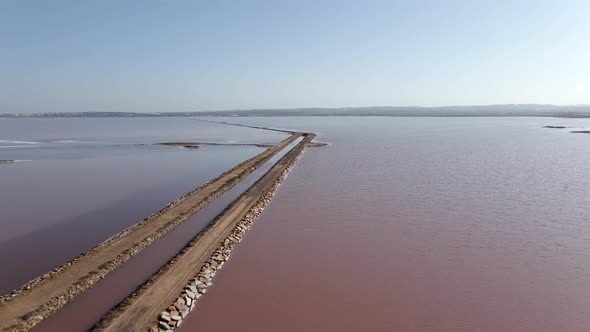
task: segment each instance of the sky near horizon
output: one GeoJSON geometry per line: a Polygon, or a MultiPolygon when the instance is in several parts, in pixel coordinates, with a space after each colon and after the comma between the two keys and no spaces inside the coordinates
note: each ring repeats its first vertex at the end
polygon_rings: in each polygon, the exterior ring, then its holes
{"type": "Polygon", "coordinates": [[[0,113],[37,112],[129,111],[136,112],[196,111],[263,108],[391,106],[429,106],[525,103],[577,104],[590,103],[590,1],[503,1],[239,1],[62,1],[0,0],[0,113]]]}

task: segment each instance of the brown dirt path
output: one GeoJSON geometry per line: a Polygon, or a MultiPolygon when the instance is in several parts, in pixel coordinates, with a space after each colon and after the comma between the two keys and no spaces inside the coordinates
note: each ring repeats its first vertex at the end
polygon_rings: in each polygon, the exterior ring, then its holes
{"type": "Polygon", "coordinates": [[[229,189],[284,148],[302,135],[294,132],[291,136],[256,156],[239,164],[202,186],[180,198],[155,214],[117,234],[96,247],[73,260],[26,284],[12,293],[0,298],[0,331],[26,331],[45,318],[49,316],[111,272],[126,262],[142,250],[184,221],[190,216],[229,189]]]}
{"type": "Polygon", "coordinates": [[[300,142],[284,156],[262,177],[243,194],[228,206],[206,229],[201,232],[175,257],[146,283],[103,318],[95,327],[94,331],[144,331],[155,324],[158,314],[167,308],[175,300],[191,278],[195,276],[202,266],[219,244],[235,227],[257,203],[261,196],[269,190],[273,190],[285,171],[292,167],[303,150],[314,138],[315,134],[304,134],[305,138],[300,142]]]}

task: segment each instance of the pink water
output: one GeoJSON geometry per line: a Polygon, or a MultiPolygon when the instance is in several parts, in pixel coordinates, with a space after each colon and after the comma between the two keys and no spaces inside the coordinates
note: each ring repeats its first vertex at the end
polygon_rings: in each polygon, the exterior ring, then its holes
{"type": "Polygon", "coordinates": [[[276,142],[287,136],[274,132],[204,123],[188,118],[134,119],[117,118],[95,119],[66,119],[7,119],[0,121],[0,159],[31,160],[0,166],[0,296],[79,255],[127,227],[138,222],[177,198],[244,160],[260,153],[264,149],[250,146],[207,146],[197,149],[187,149],[148,145],[154,142],[169,141],[276,142]],[[127,144],[148,143],[144,147],[127,144]]]}
{"type": "Polygon", "coordinates": [[[234,200],[249,188],[285,154],[299,142],[298,139],[276,155],[229,190],[213,201],[187,220],[142,251],[125,264],[108,275],[102,280],[51,316],[34,327],[33,331],[37,332],[58,330],[63,326],[67,324],[69,331],[86,331],[99,321],[101,317],[118,304],[145,282],[150,276],[156,272],[182,249],[206,226],[234,200]]]}
{"type": "Polygon", "coordinates": [[[298,118],[266,119],[260,118],[241,121],[252,123],[319,131],[321,140],[333,143],[329,148],[308,149],[269,206],[214,280],[214,284],[179,331],[211,330],[216,331],[444,331],[556,331],[585,332],[590,325],[590,136],[539,128],[547,124],[590,125],[588,120],[504,118],[487,119],[391,118],[298,118]]]}

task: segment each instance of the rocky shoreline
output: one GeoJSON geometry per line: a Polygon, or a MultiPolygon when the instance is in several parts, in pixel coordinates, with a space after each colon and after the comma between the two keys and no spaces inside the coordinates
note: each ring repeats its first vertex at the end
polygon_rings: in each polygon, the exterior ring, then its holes
{"type": "Polygon", "coordinates": [[[216,249],[206,262],[201,268],[199,272],[189,283],[178,297],[175,302],[159,315],[156,323],[147,330],[151,332],[170,331],[180,326],[189,313],[194,309],[197,302],[206,292],[208,287],[212,285],[212,280],[216,273],[228,260],[232,251],[251,227],[256,220],[262,213],[264,209],[269,203],[281,184],[295,165],[296,161],[300,158],[303,149],[287,169],[285,169],[279,178],[268,189],[251,208],[246,215],[216,249]]]}
{"type": "Polygon", "coordinates": [[[315,136],[314,134],[304,134],[304,139],[279,160],[270,170],[244,193],[235,200],[202,231],[177,255],[158,271],[144,284],[112,310],[94,327],[92,331],[115,331],[128,330],[141,331],[158,325],[158,318],[166,309],[176,319],[187,314],[186,308],[180,305],[184,304],[188,309],[206,289],[203,285],[208,286],[214,274],[212,267],[217,271],[221,262],[227,260],[229,251],[249,226],[261,212],[302,153],[305,147],[315,136]],[[171,308],[176,303],[180,307],[176,309],[171,308]],[[184,296],[189,295],[190,302],[184,296]],[[205,283],[204,278],[210,280],[205,283]],[[197,289],[196,294],[193,288],[197,289]]]}
{"type": "MultiPolygon", "coordinates": [[[[197,235],[183,251],[173,258],[144,284],[106,315],[93,329],[101,331],[144,330],[150,326],[157,330],[159,325],[174,328],[193,309],[196,302],[206,291],[215,273],[227,260],[231,251],[271,199],[280,184],[294,166],[306,147],[326,145],[322,143],[312,143],[315,135],[286,130],[245,125],[222,123],[228,125],[234,125],[290,133],[289,137],[277,144],[253,144],[268,149],[253,157],[244,161],[198,188],[180,197],[152,215],[116,234],[90,250],[22,286],[11,293],[0,297],[0,331],[26,331],[48,317],[177,226],[253,172],[290,144],[303,136],[302,140],[278,161],[253,185],[221,213],[213,222],[197,235]],[[176,297],[172,305],[151,311],[171,300],[176,297]],[[168,308],[169,315],[160,313],[168,308]]],[[[196,147],[203,143],[173,142],[168,144],[196,147]]],[[[1,160],[5,163],[17,162],[1,160]]]]}
{"type": "Polygon", "coordinates": [[[15,163],[15,160],[0,160],[0,165],[3,164],[10,164],[15,163]]]}
{"type": "Polygon", "coordinates": [[[18,288],[11,293],[0,297],[0,330],[17,331],[24,331],[28,330],[49,316],[82,293],[158,239],[186,220],[192,215],[238,183],[245,177],[262,165],[278,152],[298,138],[301,134],[295,134],[282,141],[274,147],[268,149],[256,156],[244,161],[203,185],[168,204],[162,209],[149,217],[115,235],[87,252],[18,288]],[[113,257],[104,261],[96,262],[94,257],[100,255],[105,250],[120,243],[125,243],[131,235],[142,229],[153,227],[158,219],[175,211],[181,209],[177,216],[149,233],[149,235],[137,242],[130,243],[125,250],[119,252],[113,257]],[[63,290],[57,291],[58,287],[52,287],[53,282],[66,274],[74,274],[64,279],[74,281],[65,283],[63,290]],[[207,196],[191,204],[191,199],[214,184],[214,188],[207,196]],[[77,271],[84,260],[87,265],[99,266],[81,274],[77,271]],[[46,289],[57,294],[48,299],[46,289]],[[186,205],[191,207],[185,209],[180,206],[186,205]],[[34,294],[39,292],[38,300],[34,294]]]}

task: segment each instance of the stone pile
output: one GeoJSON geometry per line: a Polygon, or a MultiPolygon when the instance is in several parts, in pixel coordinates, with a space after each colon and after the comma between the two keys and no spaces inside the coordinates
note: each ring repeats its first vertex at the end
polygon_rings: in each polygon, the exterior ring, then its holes
{"type": "Polygon", "coordinates": [[[232,250],[242,239],[247,231],[269,203],[277,189],[287,176],[301,155],[302,150],[298,155],[275,182],[265,191],[238,224],[220,244],[201,268],[198,274],[193,278],[190,281],[173,304],[171,305],[158,316],[157,324],[149,328],[148,331],[153,332],[170,331],[181,325],[183,321],[194,308],[199,298],[206,293],[208,287],[212,285],[212,279],[217,271],[222,267],[229,258],[232,250]]]}
{"type": "MultiPolygon", "coordinates": [[[[91,287],[115,269],[125,263],[134,256],[186,220],[192,215],[235,185],[273,156],[272,150],[268,149],[265,156],[257,155],[240,163],[213,179],[169,203],[159,211],[120,232],[88,251],[16,289],[5,295],[0,295],[0,306],[5,305],[20,297],[25,295],[41,284],[57,277],[78,264],[79,262],[100,251],[154,220],[186,200],[209,185],[233,173],[248,163],[252,163],[251,167],[244,169],[238,174],[234,175],[208,196],[176,218],[154,231],[150,236],[134,244],[113,259],[105,262],[97,269],[82,277],[62,294],[53,298],[41,306],[34,308],[16,324],[12,326],[14,330],[28,330],[41,321],[54,313],[77,296],[91,287]]],[[[0,160],[4,163],[14,161],[0,160]]],[[[277,149],[281,146],[277,145],[277,149]]]]}

